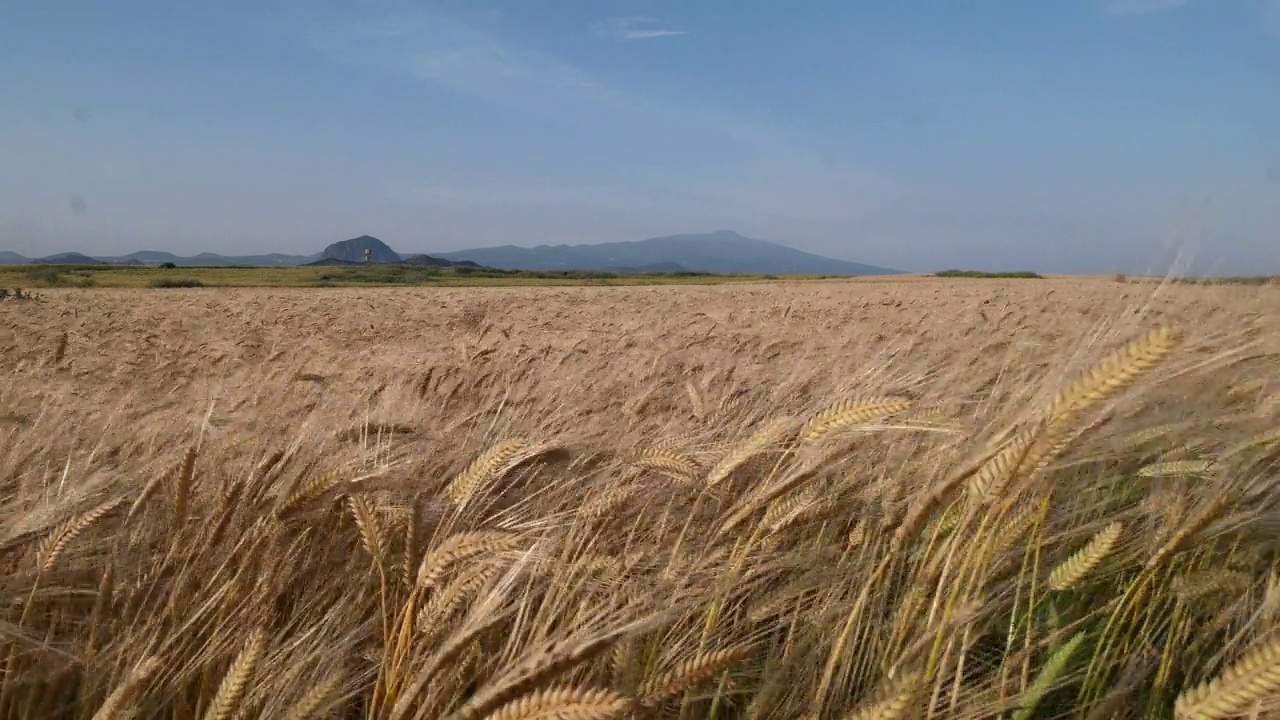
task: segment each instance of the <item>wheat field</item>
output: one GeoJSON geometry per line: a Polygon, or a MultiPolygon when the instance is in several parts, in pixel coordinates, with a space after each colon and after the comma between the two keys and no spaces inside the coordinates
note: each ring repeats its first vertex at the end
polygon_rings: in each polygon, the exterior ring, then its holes
{"type": "Polygon", "coordinates": [[[50,290],[37,302],[0,302],[0,560],[0,714],[14,718],[329,718],[493,720],[640,718],[1280,718],[1280,495],[1280,288],[1137,284],[1098,279],[987,281],[914,278],[689,287],[255,290],[50,290]]]}

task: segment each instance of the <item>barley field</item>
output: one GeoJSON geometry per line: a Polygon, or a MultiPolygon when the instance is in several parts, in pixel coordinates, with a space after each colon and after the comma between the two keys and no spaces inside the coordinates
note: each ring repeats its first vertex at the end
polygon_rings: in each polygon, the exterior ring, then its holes
{"type": "Polygon", "coordinates": [[[38,301],[0,301],[0,715],[7,718],[327,718],[492,720],[640,718],[1280,718],[1280,287],[1132,284],[1107,279],[987,280],[913,278],[707,286],[336,289],[46,290],[38,301]]]}

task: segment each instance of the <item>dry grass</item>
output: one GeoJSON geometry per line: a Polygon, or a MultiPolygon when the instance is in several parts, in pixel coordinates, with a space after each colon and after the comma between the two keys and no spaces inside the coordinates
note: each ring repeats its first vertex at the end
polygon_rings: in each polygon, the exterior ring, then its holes
{"type": "Polygon", "coordinates": [[[1262,717],[1280,707],[1277,463],[1280,453],[1280,293],[1270,287],[1178,285],[1154,289],[1102,280],[957,281],[911,280],[701,287],[384,290],[57,290],[0,317],[0,613],[0,716],[19,718],[817,718],[1262,717]]]}

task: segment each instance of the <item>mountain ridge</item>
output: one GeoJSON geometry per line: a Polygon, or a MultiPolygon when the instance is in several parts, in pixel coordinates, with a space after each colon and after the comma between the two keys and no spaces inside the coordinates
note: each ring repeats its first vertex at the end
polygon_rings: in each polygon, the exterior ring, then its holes
{"type": "MultiPolygon", "coordinates": [[[[726,273],[865,275],[898,274],[903,271],[821,256],[767,240],[749,238],[727,229],[710,233],[661,236],[640,240],[592,244],[520,246],[512,244],[439,253],[397,253],[379,239],[366,235],[328,245],[323,251],[308,255],[273,253],[250,255],[224,255],[207,252],[185,257],[165,251],[143,250],[119,256],[92,256],[91,262],[115,264],[158,264],[169,262],[182,266],[301,266],[326,259],[363,264],[363,249],[368,248],[373,262],[448,266],[457,263],[498,268],[535,270],[680,271],[726,273]]],[[[0,251],[0,264],[36,264],[62,261],[79,253],[61,253],[40,258],[28,258],[13,252],[0,251]]]]}
{"type": "Polygon", "coordinates": [[[803,251],[770,241],[745,237],[733,231],[720,230],[710,233],[663,236],[635,241],[571,245],[541,245],[530,248],[508,245],[439,253],[439,257],[454,260],[469,260],[487,266],[505,269],[556,270],[570,269],[603,270],[612,267],[640,267],[673,264],[690,271],[725,273],[757,273],[858,275],[901,274],[898,270],[831,258],[803,251]]]}

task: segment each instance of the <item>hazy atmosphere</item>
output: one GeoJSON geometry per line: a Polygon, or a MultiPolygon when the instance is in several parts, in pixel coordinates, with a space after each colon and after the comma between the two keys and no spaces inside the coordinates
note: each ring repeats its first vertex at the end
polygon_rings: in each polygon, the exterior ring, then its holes
{"type": "Polygon", "coordinates": [[[841,259],[914,271],[961,267],[1069,272],[1161,272],[1171,247],[1193,252],[1207,273],[1280,273],[1280,3],[1276,0],[1063,0],[1059,2],[708,2],[526,1],[470,2],[76,2],[6,3],[0,13],[0,248],[35,257],[65,251],[114,255],[144,249],[180,253],[313,253],[329,243],[369,233],[403,252],[441,252],[482,246],[609,242],[725,228],[841,259]]]}

